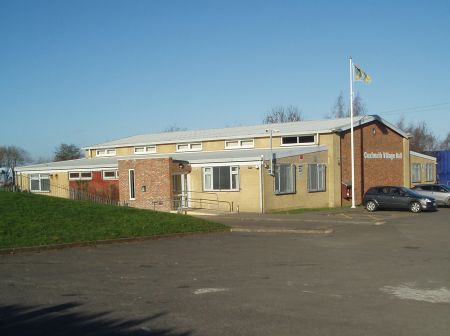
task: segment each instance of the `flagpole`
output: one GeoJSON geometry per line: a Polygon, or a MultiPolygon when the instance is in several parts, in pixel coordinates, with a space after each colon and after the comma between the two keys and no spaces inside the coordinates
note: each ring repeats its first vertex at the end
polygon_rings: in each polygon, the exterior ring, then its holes
{"type": "Polygon", "coordinates": [[[352,193],[352,204],[351,208],[356,208],[355,203],[355,172],[354,149],[354,138],[353,115],[353,77],[354,79],[353,73],[354,69],[353,68],[353,64],[351,56],[349,59],[350,75],[350,112],[351,134],[351,175],[352,183],[351,181],[352,189],[351,187],[352,193]]]}

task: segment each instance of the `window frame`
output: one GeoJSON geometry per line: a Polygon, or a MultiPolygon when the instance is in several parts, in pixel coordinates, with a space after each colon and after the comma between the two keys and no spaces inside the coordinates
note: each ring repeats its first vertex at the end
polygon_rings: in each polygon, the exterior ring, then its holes
{"type": "Polygon", "coordinates": [[[274,164],[274,185],[273,183],[274,191],[275,195],[280,195],[295,194],[296,192],[296,168],[295,164],[291,163],[281,163],[277,164],[274,164]],[[281,190],[280,190],[282,185],[281,181],[282,177],[281,171],[282,167],[286,167],[289,166],[290,168],[291,180],[290,178],[291,185],[291,189],[281,190]],[[278,184],[278,188],[277,190],[277,186],[278,184]]]}
{"type": "Polygon", "coordinates": [[[87,180],[92,180],[93,176],[93,172],[91,171],[69,171],[68,173],[68,177],[69,181],[87,180]],[[84,173],[90,173],[90,177],[82,177],[83,172],[84,173]],[[78,174],[78,177],[71,177],[71,174],[78,174]]]}
{"type": "Polygon", "coordinates": [[[30,192],[38,193],[50,193],[51,191],[50,178],[50,174],[48,173],[36,173],[34,174],[30,174],[29,179],[29,186],[30,192]],[[43,190],[42,187],[42,180],[45,180],[43,179],[48,180],[48,190],[43,190]],[[32,186],[32,181],[38,181],[39,187],[39,189],[33,189],[32,186]]]}
{"type": "Polygon", "coordinates": [[[425,166],[425,180],[426,182],[430,182],[434,181],[433,166],[433,164],[431,163],[426,163],[425,166]]]}
{"type": "Polygon", "coordinates": [[[176,146],[176,152],[188,152],[201,151],[202,149],[202,142],[190,142],[186,143],[177,143],[176,146]],[[189,148],[185,149],[180,149],[180,146],[186,146],[189,148]],[[200,145],[200,148],[191,148],[195,145],[200,145]]]}
{"type": "Polygon", "coordinates": [[[316,133],[314,134],[307,134],[289,135],[281,136],[281,141],[280,146],[306,146],[313,145],[317,144],[318,134],[316,133]],[[313,142],[300,142],[299,139],[302,137],[311,137],[311,136],[314,138],[313,142]],[[285,143],[282,141],[286,138],[293,138],[296,137],[297,139],[297,141],[294,143],[285,143]]]}
{"type": "Polygon", "coordinates": [[[117,180],[119,177],[119,173],[118,169],[111,169],[109,170],[103,170],[102,173],[102,179],[105,180],[117,180]],[[107,172],[114,172],[114,177],[106,177],[105,174],[107,172]]]}
{"type": "Polygon", "coordinates": [[[116,148],[106,148],[104,149],[97,149],[96,152],[96,156],[101,157],[115,156],[117,155],[117,151],[116,148]],[[111,152],[113,153],[108,153],[111,152]]]}
{"type": "Polygon", "coordinates": [[[202,168],[202,185],[203,191],[224,192],[235,192],[240,190],[240,170],[239,166],[233,165],[228,166],[208,166],[202,168]],[[215,189],[214,186],[215,179],[214,168],[219,169],[219,184],[220,184],[220,170],[227,168],[229,169],[229,179],[230,177],[229,184],[230,188],[226,189],[220,188],[220,185],[219,185],[219,189],[215,189]],[[209,183],[211,185],[207,188],[206,177],[210,175],[209,183]],[[233,189],[233,177],[235,177],[235,185],[233,189]]]}
{"type": "Polygon", "coordinates": [[[226,150],[243,149],[250,149],[254,148],[255,144],[255,142],[253,138],[249,138],[247,139],[224,140],[224,147],[226,150]],[[252,142],[251,145],[243,145],[242,143],[247,141],[251,141],[252,142]],[[237,146],[228,146],[230,145],[228,144],[233,142],[237,142],[237,146]]]}
{"type": "Polygon", "coordinates": [[[146,145],[144,146],[135,146],[133,150],[134,154],[137,155],[152,154],[157,153],[156,146],[157,145],[146,145]],[[142,147],[143,151],[144,152],[136,152],[137,149],[141,149],[142,147]]]}
{"type": "Polygon", "coordinates": [[[129,200],[136,200],[136,188],[135,170],[133,169],[129,169],[128,172],[128,180],[129,196],[129,200]],[[133,176],[133,178],[130,177],[133,176]]]}
{"type": "Polygon", "coordinates": [[[421,181],[421,164],[419,163],[412,163],[411,166],[411,182],[414,183],[420,183],[421,181]],[[415,176],[415,173],[417,173],[417,176],[415,176]]]}
{"type": "Polygon", "coordinates": [[[309,165],[308,163],[307,182],[307,189],[308,193],[319,192],[325,192],[326,190],[326,164],[322,163],[310,163],[309,165]],[[316,174],[317,178],[318,179],[314,182],[316,183],[316,188],[313,188],[312,183],[312,171],[313,173],[312,167],[315,166],[317,170],[316,174]]]}

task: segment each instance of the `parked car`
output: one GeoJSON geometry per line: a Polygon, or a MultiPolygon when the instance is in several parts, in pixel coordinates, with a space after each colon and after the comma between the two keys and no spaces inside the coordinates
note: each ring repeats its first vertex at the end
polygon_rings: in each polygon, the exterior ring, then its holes
{"type": "Polygon", "coordinates": [[[413,187],[412,189],[418,193],[425,196],[435,198],[438,205],[444,205],[450,207],[450,187],[445,185],[437,184],[421,184],[413,187]]]}
{"type": "Polygon", "coordinates": [[[412,212],[417,213],[423,210],[436,210],[436,200],[433,198],[419,194],[408,188],[396,186],[379,186],[370,188],[364,195],[363,200],[363,204],[369,212],[375,211],[378,209],[408,209],[412,212]]]}

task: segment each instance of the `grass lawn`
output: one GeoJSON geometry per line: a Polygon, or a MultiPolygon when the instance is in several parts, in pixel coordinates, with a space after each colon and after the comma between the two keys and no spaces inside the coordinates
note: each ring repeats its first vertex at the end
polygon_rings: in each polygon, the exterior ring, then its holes
{"type": "Polygon", "coordinates": [[[24,193],[0,192],[0,248],[11,248],[55,244],[123,238],[193,232],[208,232],[227,229],[224,225],[189,216],[124,207],[96,204],[83,201],[76,201],[40,195],[24,193]]]}

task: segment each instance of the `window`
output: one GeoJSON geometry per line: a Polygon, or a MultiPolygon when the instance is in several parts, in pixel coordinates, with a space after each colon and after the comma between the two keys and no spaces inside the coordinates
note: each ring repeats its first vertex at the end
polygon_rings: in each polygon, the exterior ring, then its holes
{"type": "Polygon", "coordinates": [[[316,136],[313,134],[309,135],[289,136],[282,137],[281,145],[287,145],[285,146],[294,145],[308,145],[315,144],[316,142],[316,136]]]}
{"type": "Polygon", "coordinates": [[[429,163],[427,163],[425,167],[426,171],[426,181],[429,182],[433,181],[434,180],[433,173],[433,164],[429,163]]]}
{"type": "Polygon", "coordinates": [[[134,154],[143,154],[152,153],[156,153],[156,146],[154,145],[150,145],[152,146],[146,146],[134,147],[134,154]]]}
{"type": "Polygon", "coordinates": [[[225,141],[225,149],[231,149],[250,148],[254,148],[254,139],[242,139],[238,140],[235,140],[225,141]]]}
{"type": "Polygon", "coordinates": [[[118,179],[118,170],[106,170],[102,172],[103,180],[109,180],[118,179]]]}
{"type": "Polygon", "coordinates": [[[182,144],[177,144],[176,150],[179,152],[184,151],[201,151],[202,149],[202,143],[186,143],[182,144]]]}
{"type": "Polygon", "coordinates": [[[239,166],[219,166],[217,167],[205,167],[203,170],[203,187],[204,191],[235,191],[239,190],[239,166]]]}
{"type": "Polygon", "coordinates": [[[30,191],[33,192],[50,192],[50,181],[49,174],[31,174],[30,177],[30,191]]]}
{"type": "Polygon", "coordinates": [[[274,164],[274,171],[275,175],[274,182],[275,194],[288,194],[296,192],[295,183],[295,164],[274,164]]]}
{"type": "Polygon", "coordinates": [[[91,180],[92,178],[92,172],[69,172],[69,180],[91,180]]]}
{"type": "Polygon", "coordinates": [[[308,167],[308,191],[311,192],[325,191],[326,189],[326,168],[325,164],[309,164],[308,167]]]}
{"type": "Polygon", "coordinates": [[[115,148],[111,148],[109,149],[102,149],[96,150],[96,155],[99,156],[115,156],[116,154],[116,150],[115,148]]]}
{"type": "Polygon", "coordinates": [[[130,169],[129,172],[129,192],[130,200],[134,200],[135,198],[135,180],[134,169],[130,169]]]}
{"type": "Polygon", "coordinates": [[[418,163],[413,163],[411,167],[411,179],[413,183],[420,182],[421,180],[421,165],[418,163]]]}

